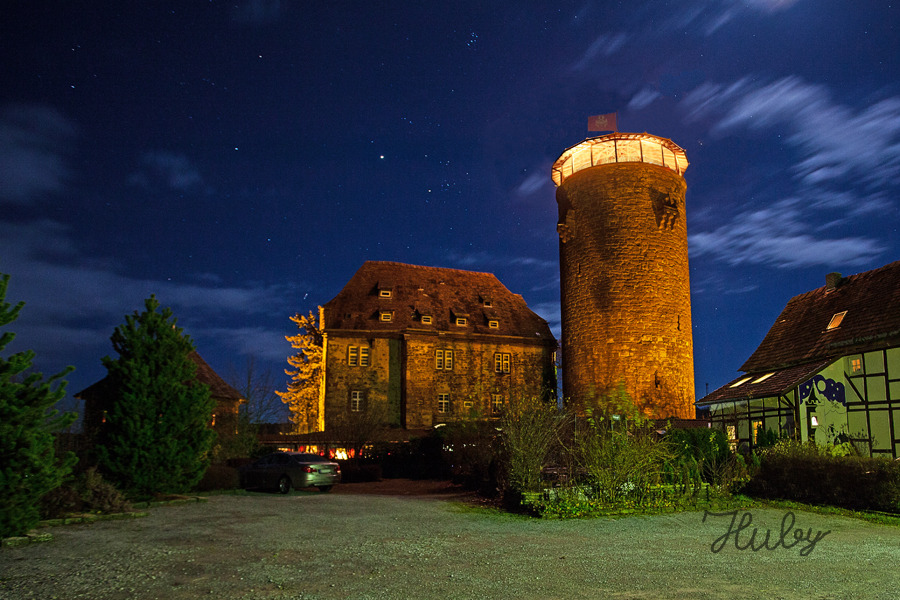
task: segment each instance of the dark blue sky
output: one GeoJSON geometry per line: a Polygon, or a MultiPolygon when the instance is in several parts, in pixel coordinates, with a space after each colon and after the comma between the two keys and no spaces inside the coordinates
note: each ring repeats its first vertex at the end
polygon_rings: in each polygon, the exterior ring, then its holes
{"type": "Polygon", "coordinates": [[[292,349],[283,337],[295,332],[288,317],[329,301],[365,260],[384,260],[493,272],[559,332],[559,288],[556,202],[549,167],[563,150],[585,139],[588,115],[618,111],[620,131],[645,131],[671,139],[685,149],[691,165],[686,173],[697,395],[732,379],[791,296],[823,285],[826,272],[856,273],[898,260],[897,208],[900,183],[900,9],[891,1],[800,0],[451,3],[257,2],[54,3],[37,1],[7,3],[0,26],[4,66],[0,78],[0,269],[12,276],[7,300],[27,302],[8,350],[35,349],[36,366],[48,374],[74,363],[68,391],[76,392],[106,374],[99,359],[113,353],[108,336],[151,292],[171,308],[202,354],[222,374],[252,355],[280,374],[292,349]]]}

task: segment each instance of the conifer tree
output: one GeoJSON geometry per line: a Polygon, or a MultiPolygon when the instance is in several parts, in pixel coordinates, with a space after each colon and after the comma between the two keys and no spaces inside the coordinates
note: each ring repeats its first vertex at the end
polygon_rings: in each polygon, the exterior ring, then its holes
{"type": "Polygon", "coordinates": [[[299,353],[287,358],[288,362],[294,369],[286,369],[285,373],[292,377],[286,392],[276,391],[284,403],[288,405],[295,428],[300,434],[319,430],[319,395],[323,372],[323,337],[316,317],[311,311],[307,317],[298,313],[290,319],[299,327],[299,334],[285,337],[299,353]]]}
{"type": "MultiPolygon", "coordinates": [[[[70,452],[61,460],[55,456],[53,432],[68,426],[76,417],[75,413],[60,414],[51,408],[65,395],[66,382],[62,378],[71,371],[71,367],[45,381],[40,373],[25,374],[31,367],[34,356],[33,351],[23,351],[6,358],[0,357],[0,538],[24,534],[39,522],[38,501],[43,495],[59,486],[75,462],[75,457],[70,452]]],[[[0,273],[0,327],[4,327],[16,319],[24,303],[20,302],[14,307],[5,300],[9,276],[0,273]]],[[[0,336],[0,352],[16,335],[11,332],[3,332],[0,336]]]]}
{"type": "Polygon", "coordinates": [[[182,493],[190,490],[201,478],[209,463],[209,453],[215,440],[215,433],[210,429],[211,416],[215,405],[208,386],[196,381],[196,366],[188,356],[194,348],[191,339],[178,328],[169,308],[160,309],[159,303],[153,295],[145,301],[145,311],[125,317],[126,322],[115,329],[110,339],[119,358],[104,357],[103,362],[108,371],[109,395],[106,401],[105,422],[99,432],[97,454],[99,465],[108,476],[130,495],[141,496],[164,493],[182,493]]]}

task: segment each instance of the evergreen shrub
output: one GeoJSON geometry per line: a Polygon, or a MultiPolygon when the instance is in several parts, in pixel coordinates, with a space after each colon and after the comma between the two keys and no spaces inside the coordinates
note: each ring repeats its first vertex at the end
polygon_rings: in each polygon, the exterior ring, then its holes
{"type": "Polygon", "coordinates": [[[900,512],[900,462],[888,459],[857,456],[835,456],[829,450],[810,442],[801,443],[785,440],[759,453],[759,466],[744,488],[744,493],[757,497],[789,500],[811,504],[836,506],[856,510],[872,510],[896,513],[900,512]]]}
{"type": "MultiPolygon", "coordinates": [[[[0,538],[23,535],[36,525],[40,519],[39,500],[47,493],[60,485],[77,460],[71,452],[60,458],[56,456],[53,432],[66,428],[77,416],[73,413],[60,414],[52,407],[65,396],[66,382],[62,379],[71,369],[66,370],[45,380],[41,373],[29,373],[34,356],[33,351],[23,351],[5,358],[0,355],[0,538]]],[[[15,320],[24,304],[20,301],[15,307],[4,300],[10,276],[0,273],[0,327],[4,327],[15,320]]],[[[0,352],[16,337],[13,332],[2,332],[0,336],[0,352]]]]}

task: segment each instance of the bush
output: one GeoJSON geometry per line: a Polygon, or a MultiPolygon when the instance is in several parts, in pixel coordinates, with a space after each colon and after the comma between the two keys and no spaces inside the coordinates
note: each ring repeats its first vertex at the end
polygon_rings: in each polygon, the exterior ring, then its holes
{"type": "Polygon", "coordinates": [[[504,469],[503,478],[504,495],[514,498],[525,492],[539,491],[543,486],[541,474],[560,439],[560,433],[566,421],[566,416],[558,410],[555,405],[536,398],[512,401],[500,420],[501,436],[501,458],[504,469]]]}
{"type": "Polygon", "coordinates": [[[744,488],[746,494],[759,497],[790,500],[812,504],[830,505],[857,510],[873,510],[896,513],[900,511],[900,463],[889,459],[854,456],[834,456],[828,448],[822,448],[811,442],[782,441],[759,454],[759,467],[744,488]]]}
{"type": "Polygon", "coordinates": [[[129,511],[131,506],[120,492],[110,483],[104,479],[94,466],[75,477],[69,480],[43,497],[40,503],[40,510],[42,518],[46,519],[59,518],[69,514],[90,512],[111,513],[129,511]]]}

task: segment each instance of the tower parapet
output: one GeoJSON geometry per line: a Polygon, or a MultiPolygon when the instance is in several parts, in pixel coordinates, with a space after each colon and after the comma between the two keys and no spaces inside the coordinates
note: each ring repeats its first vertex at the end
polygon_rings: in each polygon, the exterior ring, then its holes
{"type": "Polygon", "coordinates": [[[577,406],[599,403],[621,385],[648,416],[656,417],[692,417],[694,384],[685,199],[686,185],[683,174],[689,165],[683,149],[667,139],[644,133],[614,133],[585,140],[563,152],[552,168],[559,211],[563,369],[563,388],[566,397],[577,406]]]}

